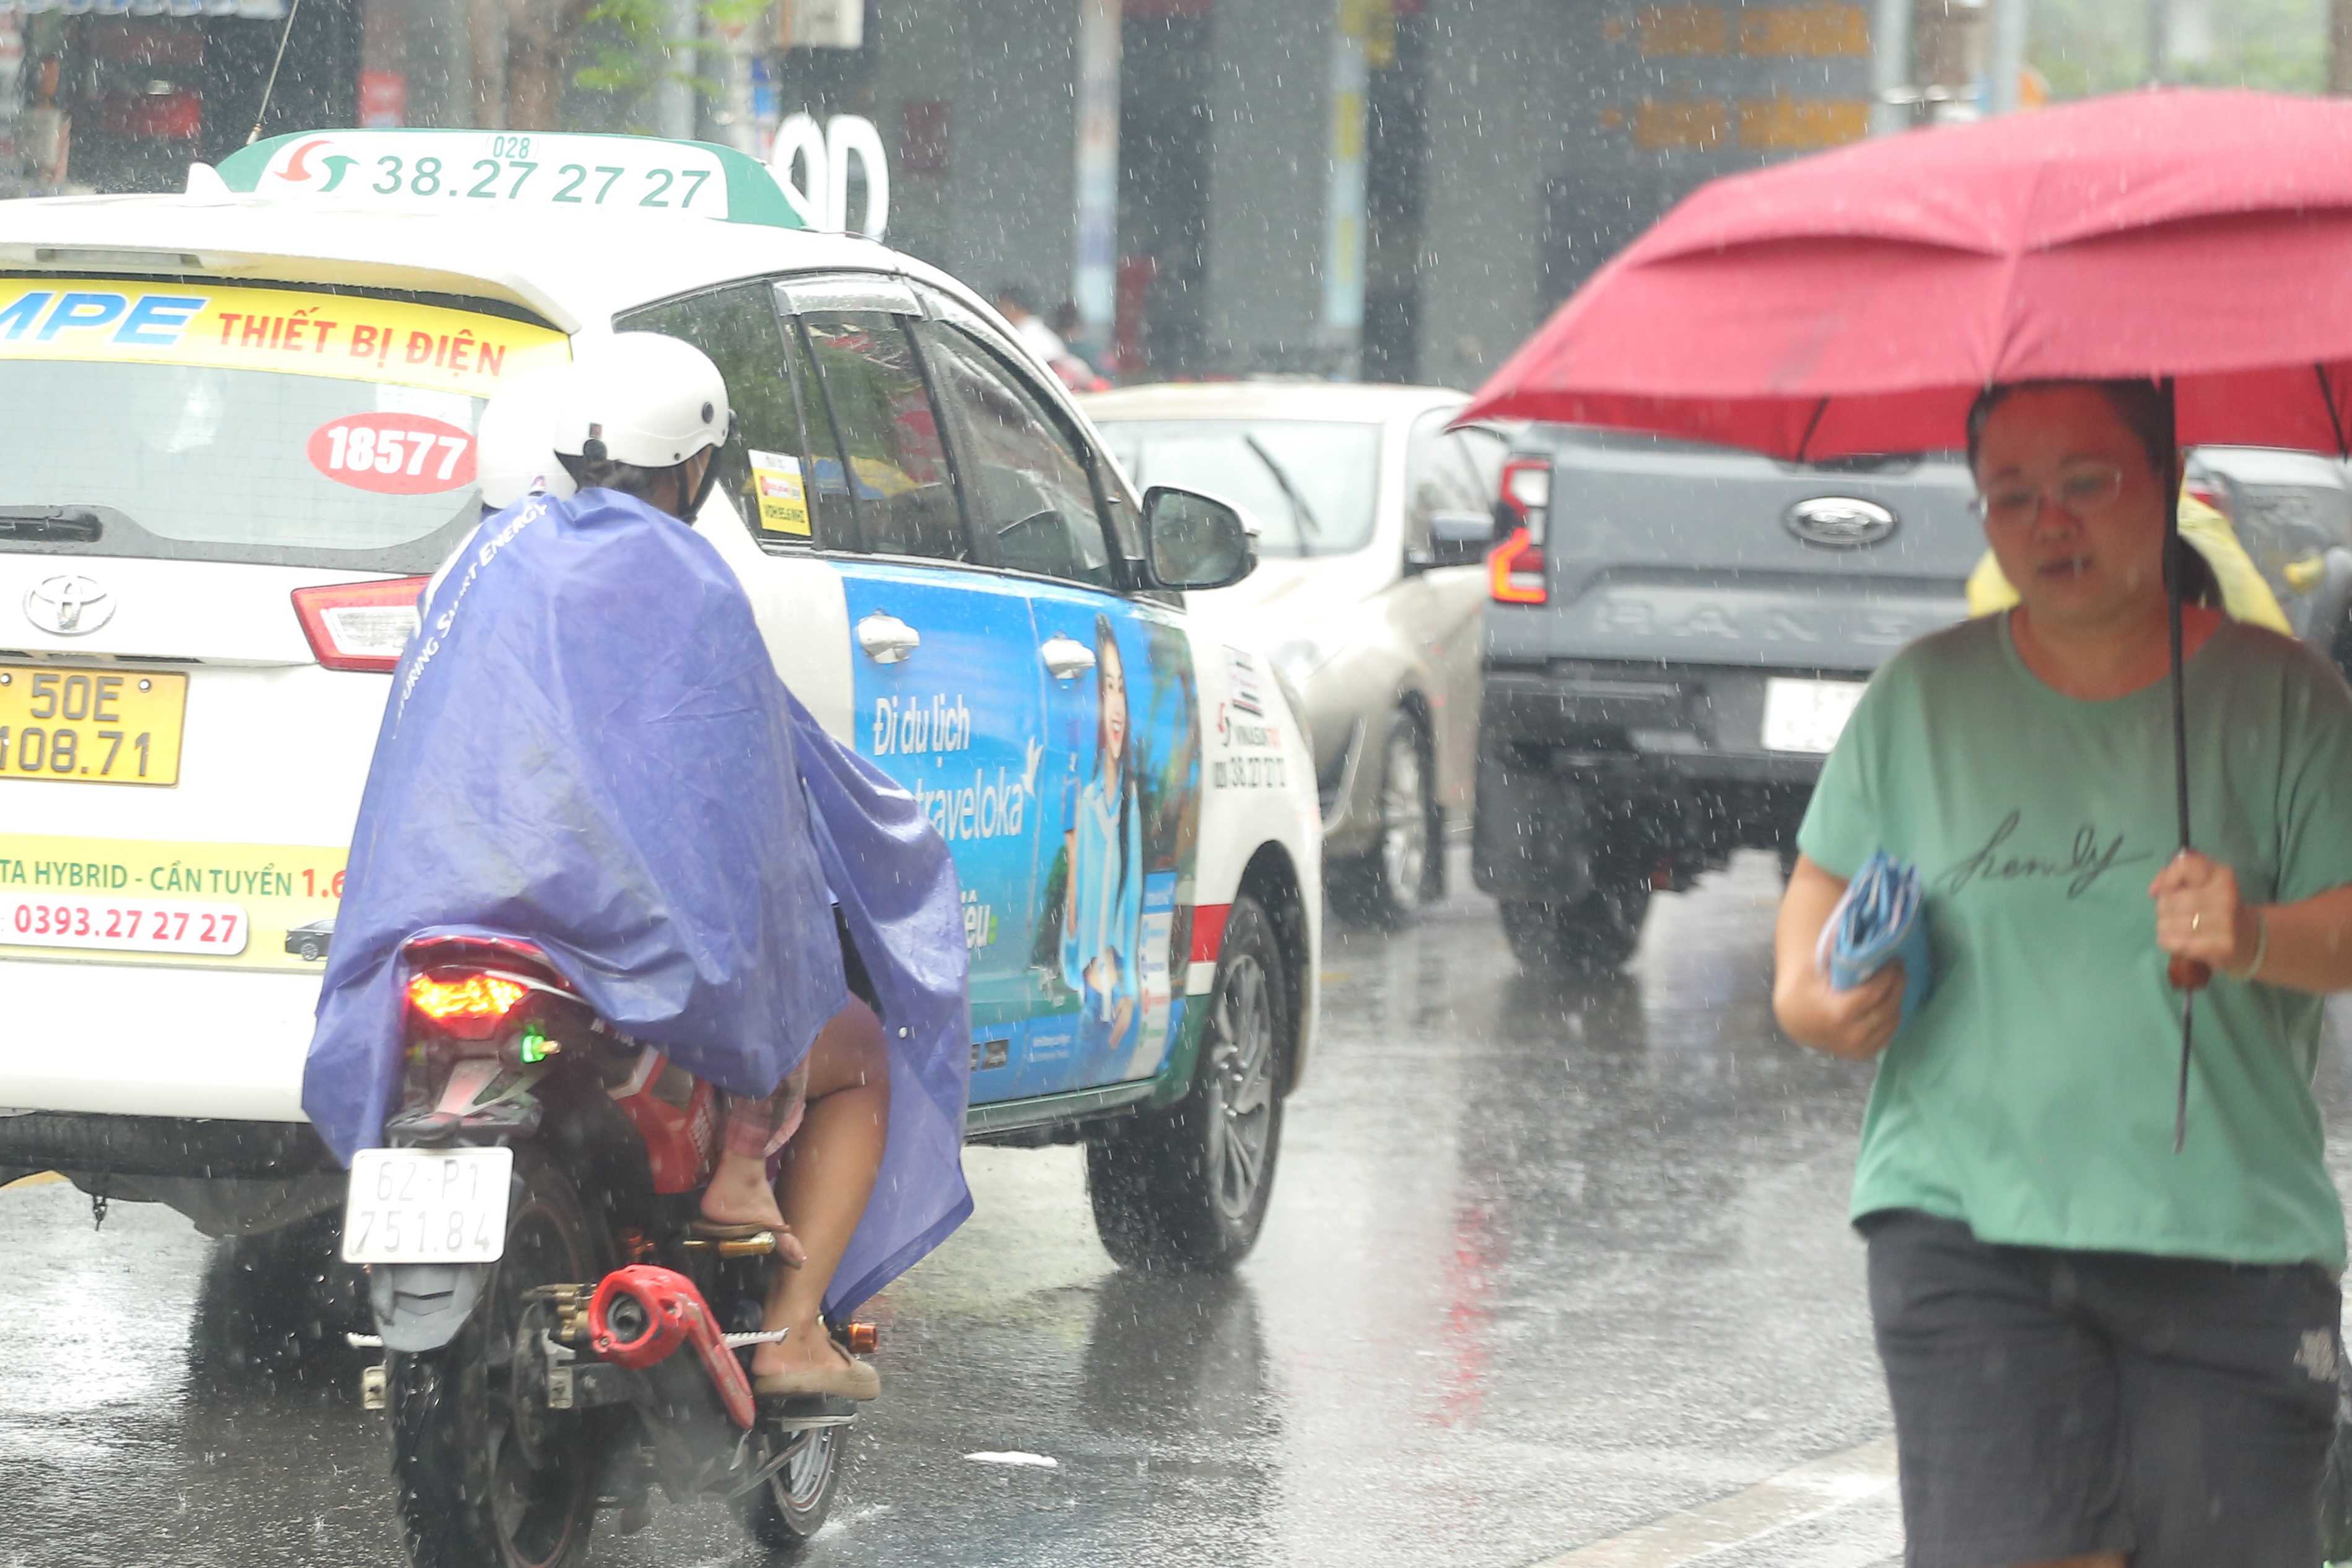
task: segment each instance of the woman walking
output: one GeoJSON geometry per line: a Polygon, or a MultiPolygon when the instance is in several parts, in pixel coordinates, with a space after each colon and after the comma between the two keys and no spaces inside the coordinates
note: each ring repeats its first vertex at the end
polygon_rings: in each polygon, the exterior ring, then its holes
{"type": "Polygon", "coordinates": [[[1909,1557],[1914,1567],[2309,1568],[2318,1561],[2314,1497],[2335,1414],[2345,1228],[2311,1090],[2325,993],[2352,987],[2352,698],[2335,671],[2289,640],[2190,605],[2185,629],[2195,852],[2177,854],[2163,563],[2177,467],[2168,404],[2148,383],[2049,382],[1995,389],[1978,401],[1968,432],[1989,543],[2021,604],[1914,643],[1880,670],[1823,771],[1778,922],[1775,1009],[1791,1038],[1837,1056],[1881,1061],[1862,1136],[1852,1214],[1868,1239],[1871,1304],[1895,1416],[1909,1557]],[[1896,1039],[1905,975],[1893,966],[1850,992],[1832,992],[1815,966],[1817,941],[1848,879],[1880,848],[1922,870],[1937,970],[1933,993],[1896,1039]],[[2179,997],[2166,981],[2174,955],[2215,971],[2198,1006],[2186,1148],[2173,1150],[2179,997]]]}

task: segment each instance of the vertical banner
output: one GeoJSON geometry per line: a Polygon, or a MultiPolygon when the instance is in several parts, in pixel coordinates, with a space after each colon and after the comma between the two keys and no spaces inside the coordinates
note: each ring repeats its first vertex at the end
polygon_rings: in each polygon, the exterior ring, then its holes
{"type": "Polygon", "coordinates": [[[1081,0],[1077,45],[1075,255],[1072,295],[1083,324],[1082,347],[1097,356],[1111,344],[1114,333],[1117,299],[1116,252],[1118,190],[1118,135],[1121,64],[1120,0],[1081,0]]]}
{"type": "Polygon", "coordinates": [[[1323,324],[1327,340],[1341,353],[1340,373],[1356,374],[1364,308],[1367,187],[1366,159],[1368,47],[1372,8],[1368,0],[1335,0],[1337,14],[1333,30],[1328,84],[1329,124],[1328,176],[1324,265],[1323,324]]]}

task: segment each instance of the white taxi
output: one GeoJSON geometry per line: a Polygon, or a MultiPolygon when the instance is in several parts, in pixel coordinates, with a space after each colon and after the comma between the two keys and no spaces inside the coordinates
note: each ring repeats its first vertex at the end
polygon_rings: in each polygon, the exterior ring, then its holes
{"type": "Polygon", "coordinates": [[[265,1229],[331,1211],[341,1182],[299,1110],[298,1087],[352,827],[392,667],[415,623],[415,591],[479,518],[474,443],[490,393],[600,333],[656,329],[702,347],[726,374],[739,422],[700,528],[740,576],[784,679],[824,724],[916,793],[957,857],[972,959],[972,1138],[1087,1142],[1092,1199],[1106,1242],[1122,1260],[1231,1261],[1253,1241],[1270,1190],[1284,1097],[1304,1065],[1317,1015],[1319,865],[1314,767],[1292,722],[1204,730],[1219,707],[1288,719],[1281,681],[1254,655],[1195,632],[1152,535],[1199,500],[1175,489],[1135,496],[1058,385],[970,288],[874,242],[803,231],[767,168],[719,147],[621,137],[401,130],[285,136],[193,172],[186,194],[0,202],[0,1178],[56,1168],[95,1195],[167,1201],[217,1234],[265,1229]]]}

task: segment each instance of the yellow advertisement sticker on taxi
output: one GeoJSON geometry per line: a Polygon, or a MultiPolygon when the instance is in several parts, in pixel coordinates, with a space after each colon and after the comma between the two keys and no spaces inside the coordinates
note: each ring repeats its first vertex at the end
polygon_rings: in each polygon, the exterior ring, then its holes
{"type": "Polygon", "coordinates": [[[457,308],[303,290],[41,277],[0,279],[0,359],[138,362],[268,371],[440,389],[486,398],[524,370],[569,359],[568,339],[552,329],[457,308]]]}
{"type": "Polygon", "coordinates": [[[257,845],[98,839],[0,832],[0,956],[97,962],[154,962],[315,972],[328,953],[342,888],[347,851],[341,847],[257,845]]]}
{"type": "Polygon", "coordinates": [[[805,538],[812,534],[803,479],[797,457],[751,449],[752,480],[760,527],[764,531],[805,538]]]}

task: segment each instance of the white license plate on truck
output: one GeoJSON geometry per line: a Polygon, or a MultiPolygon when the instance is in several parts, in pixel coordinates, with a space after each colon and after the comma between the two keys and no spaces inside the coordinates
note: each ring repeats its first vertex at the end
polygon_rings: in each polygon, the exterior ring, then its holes
{"type": "Polygon", "coordinates": [[[1824,754],[1832,751],[1865,689],[1865,683],[1774,677],[1768,678],[1761,739],[1767,750],[1824,754]]]}
{"type": "Polygon", "coordinates": [[[353,1156],[343,1229],[342,1256],[349,1262],[394,1264],[493,1262],[502,1257],[513,1155],[509,1148],[367,1149],[353,1156]]]}

